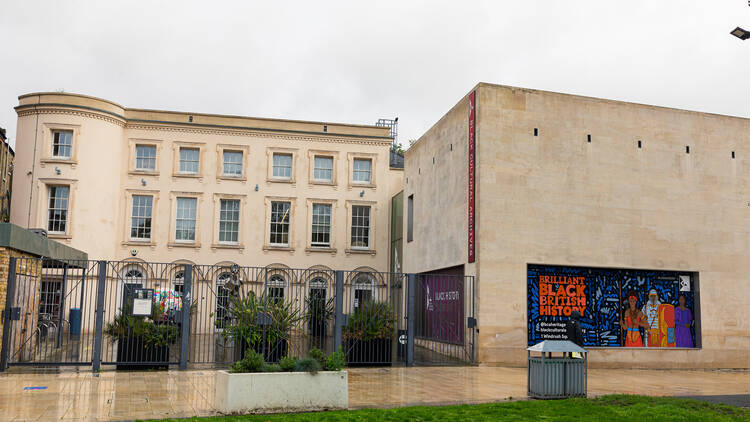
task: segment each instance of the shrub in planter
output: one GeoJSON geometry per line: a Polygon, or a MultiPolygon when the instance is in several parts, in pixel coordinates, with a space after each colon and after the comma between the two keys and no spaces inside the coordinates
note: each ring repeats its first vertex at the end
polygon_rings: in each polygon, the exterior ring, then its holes
{"type": "Polygon", "coordinates": [[[296,360],[295,358],[288,356],[282,357],[279,363],[280,369],[284,372],[291,372],[295,370],[296,360]]]}
{"type": "Polygon", "coordinates": [[[112,341],[117,340],[117,369],[164,369],[168,366],[170,351],[170,346],[176,343],[178,336],[178,330],[175,324],[163,321],[160,308],[154,304],[151,318],[140,316],[132,316],[128,310],[120,310],[111,323],[107,324],[103,331],[112,341]]]}
{"type": "Polygon", "coordinates": [[[346,362],[348,366],[367,365],[390,365],[392,361],[392,338],[394,334],[395,316],[390,304],[383,302],[366,301],[360,304],[350,317],[348,324],[344,329],[343,334],[346,350],[346,362]]]}
{"type": "Polygon", "coordinates": [[[291,357],[283,357],[279,366],[265,363],[261,354],[248,350],[244,358],[231,366],[231,371],[219,371],[216,378],[214,402],[217,409],[226,413],[242,413],[262,411],[294,411],[336,409],[346,409],[348,405],[348,380],[347,373],[341,370],[320,372],[322,367],[315,358],[306,357],[295,360],[291,357]]]}
{"type": "Polygon", "coordinates": [[[264,293],[259,296],[251,293],[244,297],[231,297],[229,309],[227,309],[228,320],[224,322],[222,335],[233,340],[238,347],[238,357],[243,359],[249,349],[261,354],[266,362],[279,362],[282,357],[287,355],[288,343],[291,327],[301,320],[300,312],[292,304],[268,296],[264,293]]]}
{"type": "Polygon", "coordinates": [[[326,302],[325,298],[315,295],[309,295],[306,299],[306,305],[307,311],[305,317],[306,318],[310,335],[319,339],[319,340],[325,338],[327,333],[327,327],[334,314],[334,297],[330,297],[326,302]]]}

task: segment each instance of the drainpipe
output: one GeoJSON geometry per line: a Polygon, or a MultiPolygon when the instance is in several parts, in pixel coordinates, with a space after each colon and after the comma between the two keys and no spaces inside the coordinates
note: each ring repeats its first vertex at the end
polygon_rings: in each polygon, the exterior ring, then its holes
{"type": "Polygon", "coordinates": [[[34,106],[34,110],[37,111],[36,116],[34,146],[32,166],[31,175],[30,190],[28,206],[27,229],[31,228],[30,225],[30,221],[32,205],[33,194],[34,186],[34,181],[36,162],[37,143],[38,131],[38,125],[39,115],[38,111],[37,106],[34,106]]]}

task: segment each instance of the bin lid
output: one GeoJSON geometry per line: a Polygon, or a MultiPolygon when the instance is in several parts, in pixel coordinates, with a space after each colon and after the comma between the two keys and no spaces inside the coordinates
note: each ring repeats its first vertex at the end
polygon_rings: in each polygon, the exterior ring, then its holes
{"type": "Polygon", "coordinates": [[[545,340],[533,346],[527,348],[528,351],[543,352],[573,352],[586,353],[587,351],[583,348],[572,342],[567,340],[562,341],[558,340],[545,340]]]}

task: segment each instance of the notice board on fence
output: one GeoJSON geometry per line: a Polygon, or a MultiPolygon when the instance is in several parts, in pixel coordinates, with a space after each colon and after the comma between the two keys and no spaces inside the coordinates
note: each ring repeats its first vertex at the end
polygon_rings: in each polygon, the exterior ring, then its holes
{"type": "Polygon", "coordinates": [[[699,347],[699,298],[695,273],[655,270],[595,268],[530,264],[527,268],[527,316],[528,344],[533,345],[544,340],[566,340],[565,324],[574,310],[580,312],[585,346],[612,347],[699,347]],[[639,324],[633,321],[641,317],[639,324]],[[628,321],[631,314],[635,317],[628,321]]]}

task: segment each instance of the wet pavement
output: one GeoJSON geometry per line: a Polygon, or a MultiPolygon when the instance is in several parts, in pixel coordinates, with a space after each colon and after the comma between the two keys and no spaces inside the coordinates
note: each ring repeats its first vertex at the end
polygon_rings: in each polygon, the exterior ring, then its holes
{"type": "MultiPolygon", "coordinates": [[[[32,373],[0,374],[0,419],[8,421],[99,420],[121,420],[216,415],[213,408],[214,370],[209,370],[125,372],[106,371],[96,375],[90,372],[32,373]]],[[[526,368],[516,368],[480,366],[472,367],[358,368],[349,370],[349,408],[493,402],[526,398],[526,368]]],[[[727,396],[750,395],[750,371],[678,371],[589,369],[589,396],[617,393],[663,396],[727,396]]]]}

